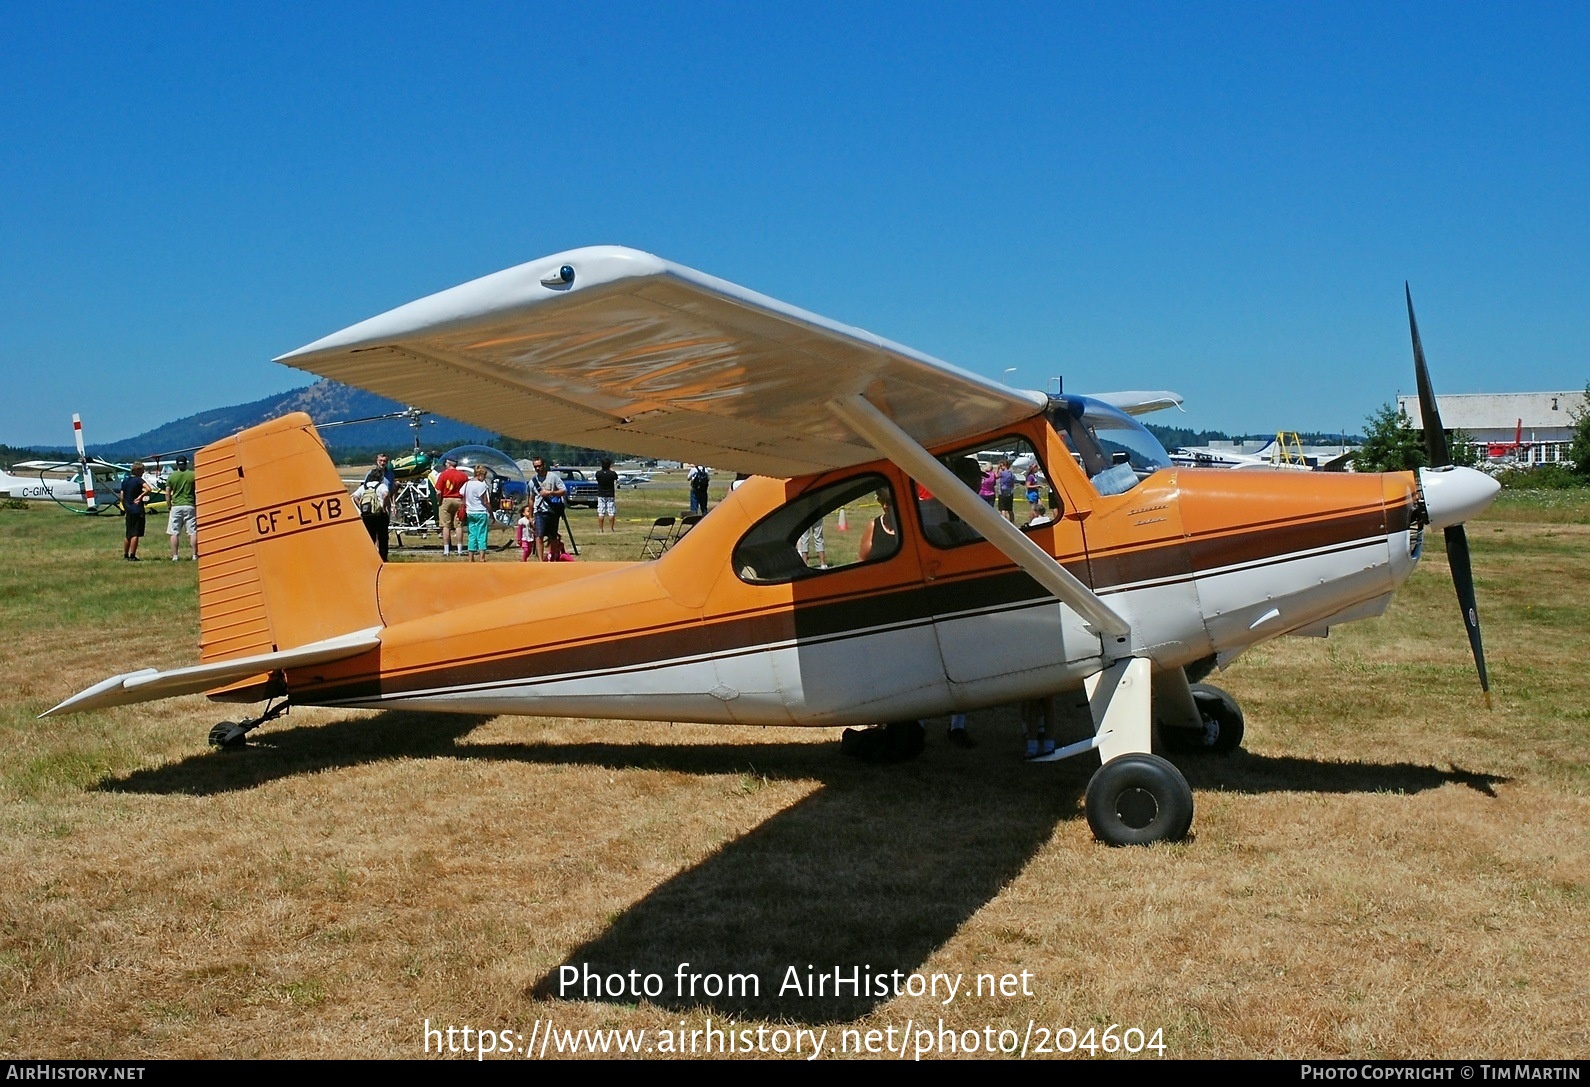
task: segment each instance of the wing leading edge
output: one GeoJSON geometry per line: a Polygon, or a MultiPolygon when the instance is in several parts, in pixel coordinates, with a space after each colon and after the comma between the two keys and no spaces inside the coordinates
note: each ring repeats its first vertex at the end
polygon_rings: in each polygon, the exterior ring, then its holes
{"type": "Polygon", "coordinates": [[[511,436],[543,439],[659,457],[683,458],[782,478],[865,463],[878,456],[825,407],[834,397],[863,394],[917,442],[931,447],[1016,423],[1044,407],[1041,393],[1016,391],[897,344],[647,253],[619,247],[590,247],[547,256],[409,303],[281,356],[277,361],[511,436]]]}

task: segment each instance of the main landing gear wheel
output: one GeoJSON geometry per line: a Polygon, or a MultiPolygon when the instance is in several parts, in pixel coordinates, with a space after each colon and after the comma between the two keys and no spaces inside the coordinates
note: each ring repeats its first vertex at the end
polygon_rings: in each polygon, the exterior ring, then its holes
{"type": "Polygon", "coordinates": [[[1173,751],[1183,753],[1231,754],[1240,748],[1244,735],[1244,716],[1239,705],[1231,695],[1218,687],[1208,684],[1194,683],[1190,689],[1203,722],[1203,729],[1163,729],[1163,737],[1167,747],[1173,751]]]}
{"type": "Polygon", "coordinates": [[[845,729],[841,743],[842,752],[865,763],[899,763],[909,761],[921,754],[925,746],[925,729],[919,720],[904,720],[866,728],[845,729]]]}
{"type": "Polygon", "coordinates": [[[1127,754],[1105,763],[1092,777],[1086,791],[1086,811],[1089,825],[1097,839],[1111,846],[1142,845],[1183,839],[1190,828],[1194,809],[1192,792],[1181,772],[1165,759],[1149,754],[1127,754]]]}

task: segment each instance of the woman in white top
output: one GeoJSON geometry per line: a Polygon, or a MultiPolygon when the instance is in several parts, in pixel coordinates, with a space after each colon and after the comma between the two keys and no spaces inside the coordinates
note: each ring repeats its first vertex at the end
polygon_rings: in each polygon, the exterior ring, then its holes
{"type": "Polygon", "coordinates": [[[475,465],[473,478],[461,488],[467,524],[467,543],[470,561],[484,561],[491,513],[487,504],[490,492],[486,465],[475,465]]]}

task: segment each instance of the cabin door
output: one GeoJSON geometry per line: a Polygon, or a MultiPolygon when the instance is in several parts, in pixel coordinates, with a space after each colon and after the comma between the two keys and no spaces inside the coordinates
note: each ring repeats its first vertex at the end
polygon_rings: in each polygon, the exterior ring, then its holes
{"type": "MultiPolygon", "coordinates": [[[[922,554],[925,585],[945,673],[953,684],[964,686],[1025,672],[1068,671],[1078,663],[1102,657],[1101,643],[1080,618],[924,489],[917,488],[914,497],[923,540],[922,554]]],[[[1090,583],[1081,523],[1064,517],[1052,520],[1052,494],[1041,457],[1026,436],[1013,435],[995,443],[995,448],[961,450],[938,458],[970,488],[982,491],[991,472],[994,504],[1047,553],[1058,556],[1066,568],[1085,583],[1090,583]],[[1041,514],[1028,499],[1028,478],[1034,480],[1041,514]]]]}

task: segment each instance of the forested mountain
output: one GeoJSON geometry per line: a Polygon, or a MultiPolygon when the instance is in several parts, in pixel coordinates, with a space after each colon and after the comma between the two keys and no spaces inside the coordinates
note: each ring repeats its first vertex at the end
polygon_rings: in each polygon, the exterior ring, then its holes
{"type": "MultiPolygon", "coordinates": [[[[305,411],[319,424],[380,416],[403,410],[404,405],[374,394],[324,379],[308,386],[243,405],[217,408],[165,424],[128,439],[107,443],[91,443],[90,452],[120,462],[150,455],[192,450],[245,428],[291,412],[305,411]]],[[[398,450],[413,448],[413,433],[405,419],[386,420],[325,428],[322,435],[333,450],[379,448],[398,450]]],[[[436,423],[423,426],[421,441],[426,449],[444,449],[464,443],[487,443],[496,435],[468,424],[432,416],[436,423]]],[[[92,420],[85,427],[85,433],[92,439],[92,420]]]]}

